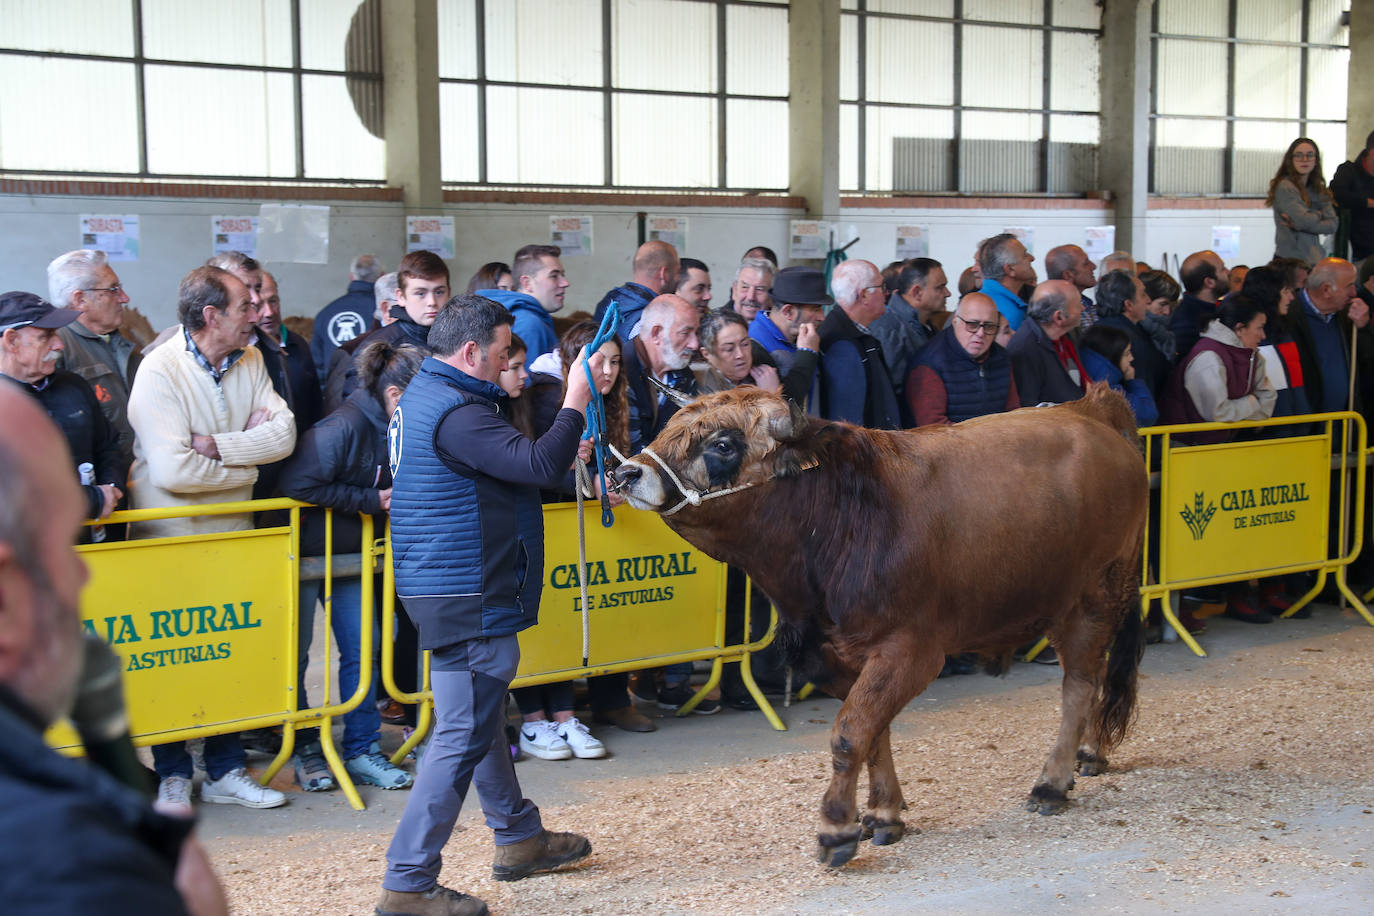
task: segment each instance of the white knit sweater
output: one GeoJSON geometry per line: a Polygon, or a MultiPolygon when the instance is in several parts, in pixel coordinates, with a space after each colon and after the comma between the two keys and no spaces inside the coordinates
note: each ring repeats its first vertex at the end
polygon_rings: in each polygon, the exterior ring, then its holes
{"type": "MultiPolygon", "coordinates": [[[[187,349],[179,327],[174,337],[145,356],[129,398],[128,417],[135,434],[134,462],[129,477],[132,507],[145,508],[207,504],[251,499],[259,465],[284,459],[291,454],[295,443],[295,422],[287,403],[274,391],[260,352],[251,345],[217,383],[187,349]],[[213,435],[222,460],[210,460],[192,450],[192,435],[213,435]],[[260,407],[268,408],[271,419],[247,431],[243,429],[253,411],[260,407]]],[[[251,514],[205,516],[138,523],[131,530],[132,537],[159,537],[251,529],[251,514]]]]}

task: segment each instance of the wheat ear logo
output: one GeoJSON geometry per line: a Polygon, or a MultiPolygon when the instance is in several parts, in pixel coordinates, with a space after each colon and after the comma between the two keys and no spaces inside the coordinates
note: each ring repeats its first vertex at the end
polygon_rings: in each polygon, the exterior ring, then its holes
{"type": "Polygon", "coordinates": [[[1216,511],[1216,503],[1208,503],[1204,509],[1204,493],[1195,491],[1193,507],[1184,506],[1180,514],[1187,525],[1193,536],[1194,540],[1201,540],[1208,525],[1216,511]]]}

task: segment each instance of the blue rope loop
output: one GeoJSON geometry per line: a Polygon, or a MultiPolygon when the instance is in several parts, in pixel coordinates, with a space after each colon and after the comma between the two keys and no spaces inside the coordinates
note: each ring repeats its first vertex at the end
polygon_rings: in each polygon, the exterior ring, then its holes
{"type": "Polygon", "coordinates": [[[591,395],[586,411],[586,427],[582,438],[593,442],[598,476],[600,483],[602,515],[601,521],[604,528],[613,527],[614,517],[609,503],[606,467],[607,462],[605,409],[603,398],[598,389],[588,361],[604,344],[615,338],[620,322],[618,303],[612,300],[604,314],[602,323],[595,337],[583,349],[584,367],[591,395]]]}

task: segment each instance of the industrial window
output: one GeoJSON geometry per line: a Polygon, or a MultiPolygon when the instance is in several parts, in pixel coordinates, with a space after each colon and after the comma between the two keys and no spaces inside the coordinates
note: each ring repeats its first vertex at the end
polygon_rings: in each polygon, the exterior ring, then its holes
{"type": "Polygon", "coordinates": [[[916,192],[1079,194],[1097,188],[1100,8],[1091,0],[843,0],[841,30],[840,185],[847,192],[882,194],[916,192]]]}
{"type": "Polygon", "coordinates": [[[384,177],[384,148],[381,138],[379,0],[217,0],[214,4],[173,0],[0,0],[0,84],[5,87],[0,113],[0,173],[30,175],[97,175],[117,177],[379,183],[384,177]]]}
{"type": "Polygon", "coordinates": [[[438,0],[442,180],[449,186],[779,190],[788,185],[788,4],[766,0],[438,0]]]}
{"type": "Polygon", "coordinates": [[[1304,135],[1318,143],[1327,179],[1345,158],[1348,50],[1348,27],[1343,22],[1349,0],[1160,0],[1154,6],[1151,108],[1151,192],[1163,195],[1264,195],[1290,141],[1304,135]]]}

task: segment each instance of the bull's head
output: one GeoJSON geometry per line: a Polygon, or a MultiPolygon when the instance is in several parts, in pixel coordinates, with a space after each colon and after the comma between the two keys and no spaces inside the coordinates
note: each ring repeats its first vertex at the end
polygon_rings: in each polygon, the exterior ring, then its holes
{"type": "Polygon", "coordinates": [[[677,412],[650,446],[611,473],[613,485],[636,508],[668,513],[689,503],[742,490],[778,477],[797,475],[809,462],[792,444],[808,428],[806,415],[781,397],[752,387],[743,387],[693,400],[677,412]]]}

